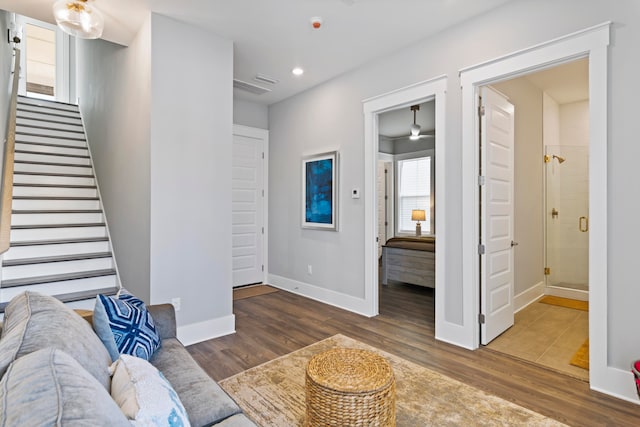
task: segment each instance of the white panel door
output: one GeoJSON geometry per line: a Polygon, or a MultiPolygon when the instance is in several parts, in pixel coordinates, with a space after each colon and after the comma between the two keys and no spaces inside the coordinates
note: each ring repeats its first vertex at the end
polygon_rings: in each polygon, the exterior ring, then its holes
{"type": "Polygon", "coordinates": [[[502,95],[486,87],[481,90],[481,96],[484,113],[481,118],[481,166],[485,181],[481,189],[481,243],[484,244],[485,252],[481,257],[481,312],[484,316],[484,323],[481,322],[481,342],[484,346],[514,324],[513,290],[514,286],[514,244],[513,240],[514,220],[514,106],[502,95]]]}
{"type": "Polygon", "coordinates": [[[262,282],[264,277],[263,268],[264,250],[263,246],[264,226],[264,184],[263,173],[264,161],[263,157],[264,141],[261,137],[251,136],[251,132],[236,131],[234,127],[232,158],[232,250],[233,286],[237,286],[262,282]]]}
{"type": "Polygon", "coordinates": [[[378,217],[378,257],[382,257],[382,247],[386,242],[386,220],[387,222],[386,213],[386,163],[382,160],[378,160],[377,177],[378,217]]]}

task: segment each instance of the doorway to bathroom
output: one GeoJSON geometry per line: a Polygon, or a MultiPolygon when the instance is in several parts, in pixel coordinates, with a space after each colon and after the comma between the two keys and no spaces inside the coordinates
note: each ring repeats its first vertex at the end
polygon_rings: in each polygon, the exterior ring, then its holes
{"type": "MultiPolygon", "coordinates": [[[[585,380],[589,379],[588,358],[589,315],[588,311],[589,255],[588,221],[589,217],[589,88],[588,59],[584,58],[493,84],[481,91],[483,97],[494,96],[513,109],[513,160],[511,164],[503,155],[505,144],[490,135],[492,125],[490,117],[483,122],[483,132],[490,134],[481,149],[488,158],[486,177],[486,200],[504,207],[506,198],[501,197],[498,184],[506,182],[501,174],[497,180],[492,177],[491,166],[504,170],[501,160],[512,168],[512,231],[505,234],[500,226],[505,214],[500,210],[492,217],[488,206],[486,219],[490,226],[483,241],[486,245],[488,285],[496,284],[493,296],[499,295],[501,283],[506,285],[506,272],[512,272],[513,325],[505,331],[486,331],[487,348],[521,358],[585,380]],[[510,235],[510,247],[492,253],[492,236],[503,236],[510,235]],[[499,146],[498,155],[490,156],[495,146],[499,146]]],[[[494,111],[488,105],[486,115],[494,111]]],[[[500,121],[506,114],[499,114],[500,121]]]]}

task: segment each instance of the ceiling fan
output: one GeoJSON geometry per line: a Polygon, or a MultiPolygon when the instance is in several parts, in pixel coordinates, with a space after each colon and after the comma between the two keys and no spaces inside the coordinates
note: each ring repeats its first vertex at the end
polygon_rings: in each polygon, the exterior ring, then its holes
{"type": "MultiPolygon", "coordinates": [[[[417,124],[416,119],[416,114],[420,109],[420,105],[414,105],[410,107],[410,108],[413,113],[413,122],[410,127],[410,133],[408,137],[411,141],[416,141],[420,139],[429,138],[435,138],[435,130],[431,131],[421,132],[421,126],[417,124]]],[[[392,138],[393,140],[404,139],[408,136],[401,136],[399,137],[392,138]]]]}

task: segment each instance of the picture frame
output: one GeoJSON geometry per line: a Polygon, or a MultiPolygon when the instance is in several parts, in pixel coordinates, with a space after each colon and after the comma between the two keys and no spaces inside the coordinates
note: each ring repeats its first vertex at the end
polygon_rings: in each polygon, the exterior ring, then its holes
{"type": "Polygon", "coordinates": [[[304,157],[302,161],[302,228],[337,231],[338,219],[338,184],[339,157],[338,150],[304,157]]]}

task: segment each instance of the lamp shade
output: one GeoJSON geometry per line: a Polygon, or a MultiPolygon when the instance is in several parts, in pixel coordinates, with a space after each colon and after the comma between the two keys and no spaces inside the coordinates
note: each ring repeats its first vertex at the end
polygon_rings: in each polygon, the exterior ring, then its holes
{"type": "Polygon", "coordinates": [[[86,39],[95,39],[101,37],[104,27],[104,19],[102,13],[92,5],[93,0],[59,0],[53,4],[53,14],[58,26],[65,32],[73,36],[86,39]]]}
{"type": "Polygon", "coordinates": [[[411,220],[414,221],[425,221],[426,217],[425,212],[425,210],[412,210],[411,220]]]}

